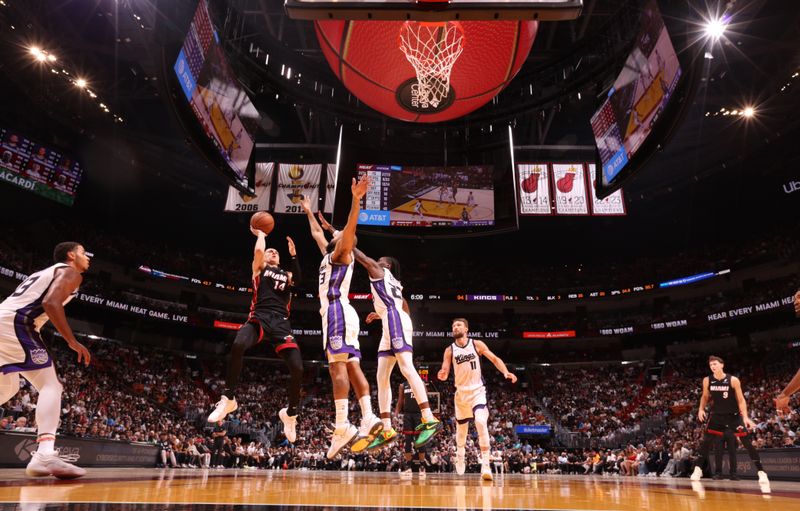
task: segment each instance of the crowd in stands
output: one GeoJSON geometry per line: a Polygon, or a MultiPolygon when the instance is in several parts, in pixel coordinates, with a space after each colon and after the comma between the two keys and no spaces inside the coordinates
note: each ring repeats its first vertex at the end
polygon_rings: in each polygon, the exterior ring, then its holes
{"type": "MultiPolygon", "coordinates": [[[[378,452],[353,455],[346,453],[334,460],[324,459],[333,421],[330,379],[321,364],[307,364],[297,443],[287,444],[275,413],[285,404],[286,375],[280,360],[248,359],[237,395],[241,407],[223,424],[227,434],[215,444],[213,426],[205,421],[223,383],[224,360],[192,358],[184,354],[103,341],[87,341],[94,355],[91,367],[80,367],[59,337],[49,341],[65,386],[59,435],[152,443],[160,446],[158,463],[167,466],[331,469],[336,470],[406,470],[409,466],[402,457],[402,441],[378,452]]],[[[489,393],[492,451],[497,469],[512,472],[597,473],[628,475],[687,475],[703,428],[695,419],[701,380],[708,372],[706,356],[670,359],[666,363],[602,364],[589,367],[533,366],[517,371],[521,381],[512,387],[487,364],[483,367],[489,393]],[[514,425],[548,424],[558,432],[554,438],[518,438],[514,425]],[[569,445],[575,435],[582,441],[569,445]]],[[[752,418],[757,424],[755,443],[759,448],[800,447],[800,415],[796,412],[777,421],[772,399],[800,364],[800,355],[783,352],[749,352],[730,357],[726,367],[741,378],[752,418]]],[[[454,452],[453,383],[432,382],[432,390],[437,393],[445,431],[428,446],[427,471],[452,471],[454,452]]],[[[36,391],[24,381],[20,392],[0,409],[0,431],[34,432],[36,391]]],[[[468,441],[468,463],[478,471],[478,452],[474,429],[468,441]]],[[[360,411],[351,399],[351,420],[356,421],[360,411]]],[[[366,376],[374,383],[374,367],[365,363],[366,376]]],[[[394,389],[401,380],[395,374],[394,389]]],[[[401,429],[398,417],[394,427],[401,429]]]]}

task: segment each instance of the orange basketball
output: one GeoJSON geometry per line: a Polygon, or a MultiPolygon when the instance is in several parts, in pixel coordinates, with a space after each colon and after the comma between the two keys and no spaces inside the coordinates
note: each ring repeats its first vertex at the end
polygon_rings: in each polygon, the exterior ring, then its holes
{"type": "Polygon", "coordinates": [[[260,211],[253,214],[250,221],[250,224],[253,229],[260,230],[266,234],[268,234],[273,230],[275,223],[273,216],[269,213],[262,211],[260,211]]]}
{"type": "Polygon", "coordinates": [[[353,94],[366,104],[384,114],[401,120],[417,122],[439,122],[461,117],[484,105],[509,84],[527,58],[537,33],[538,21],[464,21],[459,23],[463,32],[462,51],[451,68],[448,97],[436,106],[420,103],[416,94],[419,88],[415,69],[401,49],[398,40],[404,21],[366,21],[322,20],[315,22],[315,28],[322,51],[334,73],[353,94]]]}

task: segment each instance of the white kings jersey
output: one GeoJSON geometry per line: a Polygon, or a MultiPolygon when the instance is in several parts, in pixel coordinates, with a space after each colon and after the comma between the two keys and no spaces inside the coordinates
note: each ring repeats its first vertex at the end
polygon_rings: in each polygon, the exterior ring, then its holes
{"type": "MultiPolygon", "coordinates": [[[[36,332],[49,320],[44,310],[43,301],[49,290],[51,285],[55,278],[58,269],[68,267],[63,263],[58,263],[37,272],[31,275],[17,287],[18,288],[0,304],[0,316],[5,316],[12,312],[15,316],[14,321],[19,320],[28,325],[33,325],[36,332]]],[[[65,305],[78,294],[76,289],[63,303],[65,305]]]]}
{"type": "Polygon", "coordinates": [[[319,284],[320,314],[324,316],[332,302],[338,302],[345,306],[350,306],[349,301],[349,292],[353,271],[354,263],[346,264],[336,264],[331,261],[331,254],[326,254],[321,263],[319,273],[319,284]]]}
{"type": "Polygon", "coordinates": [[[463,347],[458,346],[455,342],[451,345],[452,353],[452,361],[454,368],[455,385],[457,390],[466,391],[473,390],[482,387],[484,383],[481,372],[480,357],[475,347],[474,339],[468,339],[467,344],[463,347]]]}
{"type": "Polygon", "coordinates": [[[383,278],[375,280],[370,279],[370,284],[373,297],[375,312],[384,320],[388,317],[390,311],[397,311],[403,316],[407,316],[403,308],[402,284],[394,277],[388,269],[384,269],[384,274],[383,278]]]}

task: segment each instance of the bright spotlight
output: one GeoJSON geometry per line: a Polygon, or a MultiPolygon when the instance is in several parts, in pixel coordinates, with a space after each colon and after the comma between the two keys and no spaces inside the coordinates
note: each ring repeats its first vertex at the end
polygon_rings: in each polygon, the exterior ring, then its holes
{"type": "Polygon", "coordinates": [[[85,79],[80,78],[75,81],[75,85],[80,88],[85,88],[87,85],[87,83],[85,79]]]}
{"type": "Polygon", "coordinates": [[[51,62],[54,62],[58,59],[52,54],[48,54],[47,56],[47,60],[51,62]]]}
{"type": "Polygon", "coordinates": [[[746,107],[743,111],[742,109],[741,115],[742,115],[747,118],[751,118],[755,115],[755,111],[753,107],[746,107]]]}
{"type": "Polygon", "coordinates": [[[33,46],[29,48],[29,52],[35,57],[37,57],[42,53],[40,48],[36,47],[37,46],[33,46]]]}
{"type": "Polygon", "coordinates": [[[44,62],[47,58],[47,56],[43,53],[40,52],[40,53],[35,56],[36,60],[40,62],[44,62]]]}
{"type": "Polygon", "coordinates": [[[710,38],[715,41],[720,39],[723,35],[725,31],[727,24],[726,20],[723,18],[718,19],[714,19],[707,21],[704,28],[706,35],[710,38]]]}

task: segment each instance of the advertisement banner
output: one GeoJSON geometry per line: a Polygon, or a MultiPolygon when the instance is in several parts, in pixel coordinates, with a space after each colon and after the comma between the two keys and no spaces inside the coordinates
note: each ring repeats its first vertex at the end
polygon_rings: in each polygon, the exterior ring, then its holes
{"type": "Polygon", "coordinates": [[[589,215],[586,183],[583,164],[577,163],[572,164],[552,164],[556,209],[556,214],[561,215],[589,215]]]}
{"type": "Polygon", "coordinates": [[[550,435],[552,431],[551,427],[548,425],[515,425],[515,433],[518,435],[550,435]]]}
{"type": "Polygon", "coordinates": [[[569,330],[567,331],[527,331],[523,332],[523,339],[540,339],[563,338],[572,338],[576,337],[576,330],[569,330]]]}
{"type": "Polygon", "coordinates": [[[322,212],[329,214],[333,213],[335,202],[335,193],[337,174],[337,166],[333,163],[329,163],[326,165],[327,169],[327,175],[324,211],[322,212]]]}
{"type": "MultiPolygon", "coordinates": [[[[153,467],[156,461],[158,449],[155,445],[98,439],[89,439],[65,436],[59,436],[56,449],[60,458],[66,461],[82,467],[101,467],[105,466],[126,467],[153,467]]],[[[30,460],[31,452],[37,449],[36,435],[31,433],[4,432],[0,434],[0,467],[25,467],[30,460]]]]}
{"type": "Polygon", "coordinates": [[[519,211],[520,215],[552,215],[550,183],[548,168],[547,164],[517,164],[519,199],[519,211]]]}
{"type": "Polygon", "coordinates": [[[255,165],[255,196],[246,195],[231,185],[229,189],[225,207],[225,211],[236,212],[243,212],[270,211],[270,199],[271,185],[273,177],[274,163],[270,162],[257,162],[255,165]]]}
{"type": "Polygon", "coordinates": [[[596,168],[595,164],[588,164],[589,174],[589,190],[591,198],[592,210],[592,214],[598,216],[624,216],[626,213],[622,189],[616,191],[600,201],[596,195],[595,183],[596,181],[596,168]]]}
{"type": "Polygon", "coordinates": [[[274,212],[284,214],[305,214],[300,203],[303,196],[308,197],[313,213],[318,211],[319,190],[322,168],[322,164],[287,164],[279,163],[277,191],[274,212]]]}

